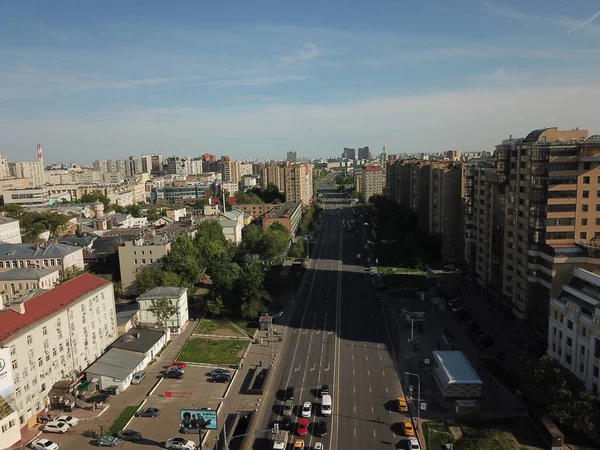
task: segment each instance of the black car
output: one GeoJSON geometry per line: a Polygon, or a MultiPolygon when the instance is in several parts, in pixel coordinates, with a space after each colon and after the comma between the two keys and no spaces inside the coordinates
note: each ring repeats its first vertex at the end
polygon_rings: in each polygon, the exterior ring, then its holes
{"type": "Polygon", "coordinates": [[[289,431],[292,429],[293,424],[290,418],[288,417],[283,417],[280,422],[280,429],[284,430],[289,431]]]}
{"type": "Polygon", "coordinates": [[[326,420],[322,420],[318,422],[316,429],[316,434],[320,437],[326,437],[328,433],[328,428],[326,420]]]}
{"type": "Polygon", "coordinates": [[[230,380],[230,376],[225,374],[219,374],[212,376],[211,381],[211,382],[216,383],[228,383],[230,380]]]}
{"type": "Polygon", "coordinates": [[[175,370],[167,370],[165,374],[165,378],[180,379],[181,379],[184,377],[184,373],[183,371],[178,369],[173,369],[175,370]]]}
{"type": "Polygon", "coordinates": [[[292,400],[294,399],[295,389],[294,387],[288,386],[285,391],[284,400],[292,400]]]}
{"type": "Polygon", "coordinates": [[[119,432],[118,432],[117,436],[121,439],[127,441],[138,442],[142,439],[142,435],[141,433],[134,430],[128,429],[127,429],[119,432]]]}
{"type": "Polygon", "coordinates": [[[323,384],[320,389],[320,396],[327,395],[329,394],[329,385],[327,384],[323,384]]]}

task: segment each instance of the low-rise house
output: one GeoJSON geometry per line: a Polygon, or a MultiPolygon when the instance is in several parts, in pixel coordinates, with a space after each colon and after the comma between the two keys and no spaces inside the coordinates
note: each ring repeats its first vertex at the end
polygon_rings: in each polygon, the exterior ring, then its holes
{"type": "Polygon", "coordinates": [[[155,315],[151,310],[153,302],[165,299],[172,305],[176,307],[176,312],[168,319],[166,325],[172,334],[180,334],[183,330],[189,321],[189,316],[187,288],[175,287],[157,287],[137,297],[137,301],[140,306],[140,322],[149,325],[157,325],[157,319],[155,315]]]}
{"type": "Polygon", "coordinates": [[[241,210],[233,209],[224,213],[223,213],[218,216],[219,223],[223,229],[223,232],[226,239],[236,244],[240,244],[242,240],[242,231],[244,227],[244,214],[241,210]]]}
{"type": "Polygon", "coordinates": [[[39,244],[8,244],[0,243],[0,272],[8,270],[12,268],[47,268],[58,267],[62,278],[65,269],[73,267],[84,269],[83,250],[77,247],[52,242],[39,244]]]}
{"type": "Polygon", "coordinates": [[[0,286],[5,301],[11,301],[24,295],[39,289],[49,290],[57,286],[60,280],[60,272],[57,266],[48,268],[14,268],[0,273],[0,286]]]}

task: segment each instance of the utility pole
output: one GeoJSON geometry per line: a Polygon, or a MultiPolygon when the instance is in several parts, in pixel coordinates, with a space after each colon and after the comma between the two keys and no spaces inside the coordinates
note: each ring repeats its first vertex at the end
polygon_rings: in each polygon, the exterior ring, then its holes
{"type": "Polygon", "coordinates": [[[417,411],[417,424],[416,429],[418,430],[420,426],[420,410],[421,406],[420,393],[420,377],[419,375],[415,373],[405,372],[405,375],[412,376],[416,376],[418,380],[418,390],[417,411]]]}

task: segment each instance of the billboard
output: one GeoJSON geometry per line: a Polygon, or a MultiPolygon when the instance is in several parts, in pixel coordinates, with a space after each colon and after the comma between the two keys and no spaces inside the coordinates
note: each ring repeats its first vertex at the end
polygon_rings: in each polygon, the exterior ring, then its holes
{"type": "Polygon", "coordinates": [[[15,389],[12,370],[12,364],[10,354],[10,348],[0,348],[0,396],[5,398],[9,396],[14,393],[15,389]]]}
{"type": "Polygon", "coordinates": [[[181,427],[186,428],[191,428],[195,429],[199,428],[209,430],[214,430],[218,429],[217,416],[217,411],[213,410],[203,409],[198,410],[194,409],[182,409],[180,412],[180,419],[181,427]]]}

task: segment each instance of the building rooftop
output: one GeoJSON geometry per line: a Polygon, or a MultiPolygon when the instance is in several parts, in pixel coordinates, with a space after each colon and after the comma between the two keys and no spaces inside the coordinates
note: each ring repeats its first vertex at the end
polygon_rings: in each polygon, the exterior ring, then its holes
{"type": "Polygon", "coordinates": [[[138,353],[143,354],[150,350],[165,334],[165,331],[158,329],[132,328],[126,333],[119,337],[116,341],[111,344],[111,348],[125,350],[138,353]]]}
{"type": "Polygon", "coordinates": [[[266,218],[290,218],[295,211],[300,207],[300,203],[286,202],[281,204],[275,208],[267,212],[265,215],[266,218]]]}
{"type": "Polygon", "coordinates": [[[235,209],[233,209],[231,210],[221,214],[225,217],[231,220],[235,220],[244,214],[242,211],[235,209]]]}
{"type": "Polygon", "coordinates": [[[178,298],[187,292],[187,288],[181,287],[156,287],[144,293],[137,298],[137,300],[152,300],[165,298],[169,299],[178,298]]]}
{"type": "Polygon", "coordinates": [[[9,260],[28,259],[51,258],[61,258],[81,250],[81,248],[69,245],[60,244],[53,242],[42,244],[43,245],[29,244],[14,244],[0,243],[0,260],[4,261],[9,260]]]}
{"type": "Polygon", "coordinates": [[[13,268],[4,272],[0,272],[0,281],[17,280],[39,280],[39,279],[55,272],[58,272],[60,268],[59,266],[55,266],[50,268],[13,268]]]}
{"type": "Polygon", "coordinates": [[[60,244],[71,246],[80,247],[86,247],[93,243],[97,237],[88,235],[89,236],[64,236],[55,240],[60,244]]]}
{"type": "Polygon", "coordinates": [[[18,220],[6,217],[0,217],[0,225],[11,223],[18,222],[18,220]]]}
{"type": "Polygon", "coordinates": [[[112,348],[103,355],[84,372],[94,375],[100,375],[119,380],[124,380],[134,371],[145,358],[144,354],[140,353],[116,348],[112,348]]]}
{"type": "Polygon", "coordinates": [[[81,297],[111,283],[106,280],[90,274],[83,274],[61,285],[26,302],[23,314],[9,309],[0,310],[0,343],[4,342],[8,338],[33,325],[37,322],[50,316],[70,306],[81,298],[81,297]]]}
{"type": "Polygon", "coordinates": [[[382,171],[382,167],[380,166],[367,166],[363,169],[366,171],[382,171]]]}
{"type": "Polygon", "coordinates": [[[461,351],[434,351],[433,354],[439,366],[443,369],[449,380],[449,384],[483,384],[479,376],[465,356],[461,351]]]}

